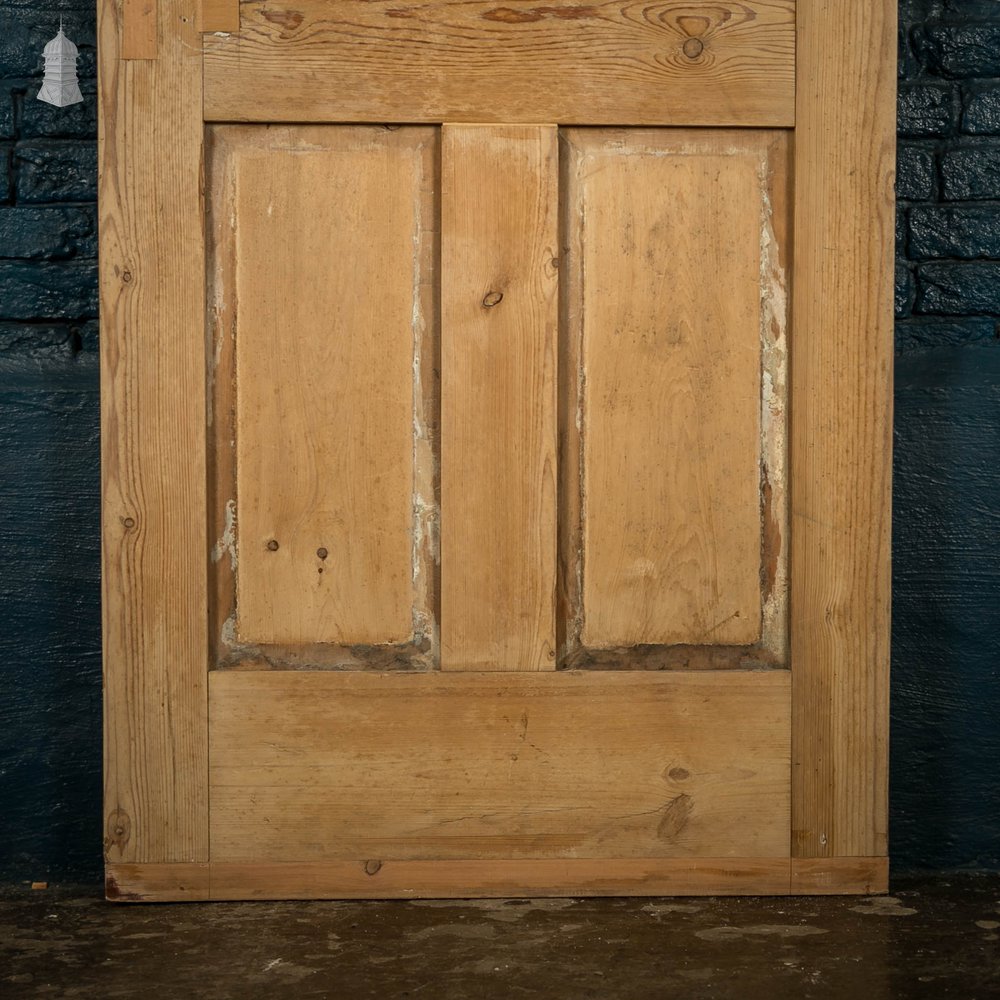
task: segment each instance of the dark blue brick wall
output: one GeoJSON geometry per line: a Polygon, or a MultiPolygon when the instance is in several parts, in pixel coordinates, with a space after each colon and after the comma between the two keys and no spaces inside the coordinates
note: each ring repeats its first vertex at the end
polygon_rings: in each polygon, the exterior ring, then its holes
{"type": "Polygon", "coordinates": [[[3,524],[0,569],[0,882],[36,879],[88,881],[99,877],[101,844],[100,759],[99,424],[97,342],[95,18],[92,0],[62,0],[58,7],[33,0],[1,0],[0,5],[0,515],[3,524]],[[43,46],[57,29],[62,15],[67,35],[79,45],[83,104],[61,110],[37,101],[43,46]]]}
{"type": "Polygon", "coordinates": [[[897,246],[893,637],[890,848],[896,868],[1000,865],[1000,589],[1000,0],[902,0],[900,7],[900,71],[897,246]]]}
{"type": "MultiPolygon", "coordinates": [[[[969,865],[1000,868],[1000,599],[1000,0],[901,0],[897,250],[896,401],[891,847],[896,869],[969,865]]],[[[0,882],[36,879],[97,880],[100,864],[100,734],[99,529],[94,18],[92,0],[64,0],[57,9],[35,0],[2,0],[0,11],[0,472],[0,506],[4,523],[0,565],[0,882]],[[42,49],[61,17],[79,47],[83,104],[59,110],[36,101],[42,49]]]]}

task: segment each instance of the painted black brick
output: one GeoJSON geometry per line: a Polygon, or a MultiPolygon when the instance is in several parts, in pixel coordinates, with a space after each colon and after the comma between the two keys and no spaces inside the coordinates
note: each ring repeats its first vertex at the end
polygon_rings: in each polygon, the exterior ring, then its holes
{"type": "Polygon", "coordinates": [[[894,309],[896,317],[906,317],[911,311],[915,293],[915,285],[912,273],[903,261],[897,261],[895,268],[894,295],[894,309]]]}
{"type": "Polygon", "coordinates": [[[97,265],[93,260],[70,261],[39,266],[35,261],[0,261],[0,319],[10,320],[55,319],[78,320],[98,316],[97,265]]]}
{"type": "Polygon", "coordinates": [[[75,202],[95,201],[97,192],[96,143],[84,141],[44,140],[34,140],[18,143],[15,150],[15,192],[18,203],[75,202]]]}
{"type": "Polygon", "coordinates": [[[918,290],[916,311],[922,313],[960,316],[981,314],[1000,315],[1000,262],[969,261],[965,262],[946,262],[925,264],[918,267],[918,290]]]}
{"type": "Polygon", "coordinates": [[[954,88],[947,84],[901,84],[898,95],[898,132],[901,136],[916,137],[944,136],[950,132],[956,119],[956,97],[954,88]]]}
{"type": "Polygon", "coordinates": [[[44,323],[0,322],[0,362],[4,358],[39,358],[72,360],[81,352],[92,354],[97,350],[98,332],[98,321],[94,319],[76,323],[44,323]]]}
{"type": "Polygon", "coordinates": [[[31,260],[43,260],[69,258],[76,256],[92,258],[97,255],[96,209],[92,206],[58,207],[38,207],[19,206],[0,209],[0,258],[31,260]]]}
{"type": "Polygon", "coordinates": [[[1000,23],[931,24],[916,32],[914,36],[917,53],[922,62],[934,74],[944,78],[957,79],[976,77],[991,77],[1000,76],[1000,23]]]}
{"type": "Polygon", "coordinates": [[[11,84],[0,81],[0,139],[13,139],[15,134],[14,107],[14,99],[13,88],[11,84]]]}
{"type": "Polygon", "coordinates": [[[971,139],[948,147],[941,156],[941,174],[943,189],[944,200],[985,200],[1000,199],[1000,141],[976,140],[971,139]]]}
{"type": "Polygon", "coordinates": [[[910,209],[908,217],[908,251],[910,259],[947,258],[971,259],[978,258],[1000,258],[1000,204],[969,206],[916,206],[910,209]]]}
{"type": "Polygon", "coordinates": [[[929,145],[925,146],[902,142],[898,145],[897,158],[896,191],[899,199],[920,200],[930,200],[935,196],[937,188],[937,172],[934,148],[929,145]]]}
{"type": "Polygon", "coordinates": [[[967,133],[977,135],[1000,135],[1000,84],[992,83],[971,88],[965,97],[962,115],[962,130],[967,133]]]}
{"type": "Polygon", "coordinates": [[[83,81],[81,85],[84,101],[65,108],[58,108],[36,99],[33,94],[37,89],[34,85],[22,103],[20,122],[20,139],[50,138],[94,139],[97,129],[97,112],[96,89],[94,81],[83,81]]]}
{"type": "Polygon", "coordinates": [[[12,201],[14,189],[12,168],[14,144],[0,142],[0,206],[12,201]]]}
{"type": "MultiPolygon", "coordinates": [[[[43,47],[55,35],[62,17],[65,32],[78,46],[78,71],[81,78],[96,78],[95,47],[95,25],[93,9],[72,9],[56,4],[13,5],[10,0],[3,0],[3,18],[0,22],[0,76],[11,78],[37,78],[41,75],[43,47]]],[[[37,94],[37,83],[32,91],[37,94]]]]}

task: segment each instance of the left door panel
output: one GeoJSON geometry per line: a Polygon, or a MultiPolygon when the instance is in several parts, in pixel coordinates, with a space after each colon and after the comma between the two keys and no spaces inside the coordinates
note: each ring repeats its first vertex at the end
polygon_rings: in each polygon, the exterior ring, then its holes
{"type": "Polygon", "coordinates": [[[215,535],[216,608],[212,629],[221,666],[426,666],[436,653],[433,530],[436,513],[433,452],[436,398],[433,357],[437,131],[432,128],[223,126],[210,130],[209,358],[211,497],[215,535]]]}

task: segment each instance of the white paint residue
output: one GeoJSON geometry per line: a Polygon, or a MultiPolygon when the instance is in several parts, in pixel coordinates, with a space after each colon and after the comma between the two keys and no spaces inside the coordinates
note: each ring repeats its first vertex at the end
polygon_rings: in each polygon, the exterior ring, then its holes
{"type": "Polygon", "coordinates": [[[211,555],[213,563],[218,563],[227,552],[229,554],[231,569],[235,572],[237,567],[236,516],[236,503],[234,499],[226,501],[225,510],[225,525],[223,533],[214,546],[211,555]]]}
{"type": "Polygon", "coordinates": [[[235,649],[238,645],[236,630],[236,614],[235,611],[230,614],[222,625],[221,634],[221,643],[230,649],[235,649]]]}
{"type": "Polygon", "coordinates": [[[761,435],[763,470],[771,490],[770,516],[779,526],[780,550],[777,554],[773,588],[766,598],[762,612],[762,642],[769,650],[783,660],[787,658],[788,548],[788,524],[786,470],[787,430],[787,367],[786,326],[788,311],[786,274],[780,264],[780,252],[773,226],[773,207],[769,196],[770,166],[765,154],[759,162],[758,173],[761,195],[761,234],[760,257],[762,377],[761,382],[761,435]]]}

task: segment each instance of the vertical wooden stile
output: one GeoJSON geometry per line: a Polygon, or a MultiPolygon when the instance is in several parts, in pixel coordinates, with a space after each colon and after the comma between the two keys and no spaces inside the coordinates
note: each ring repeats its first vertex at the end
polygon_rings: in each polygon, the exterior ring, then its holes
{"type": "Polygon", "coordinates": [[[552,126],[450,126],[444,126],[442,141],[442,481],[441,526],[442,563],[441,666],[447,670],[542,670],[555,668],[556,472],[557,190],[557,135],[552,126]]]}
{"type": "Polygon", "coordinates": [[[157,45],[158,37],[157,15],[158,9],[157,0],[121,0],[121,42],[116,46],[120,58],[126,60],[147,60],[157,58],[157,45]]]}
{"type": "Polygon", "coordinates": [[[799,0],[795,190],[794,332],[791,350],[792,451],[791,658],[793,677],[793,854],[798,857],[877,857],[886,854],[890,537],[892,308],[896,0],[852,0],[834,4],[819,0],[799,0]]]}
{"type": "Polygon", "coordinates": [[[127,62],[118,4],[107,0],[99,5],[100,97],[100,194],[104,658],[105,680],[105,852],[108,862],[191,862],[208,860],[207,747],[207,549],[205,439],[204,228],[202,186],[202,84],[196,0],[159,0],[159,51],[156,60],[127,62]]]}

